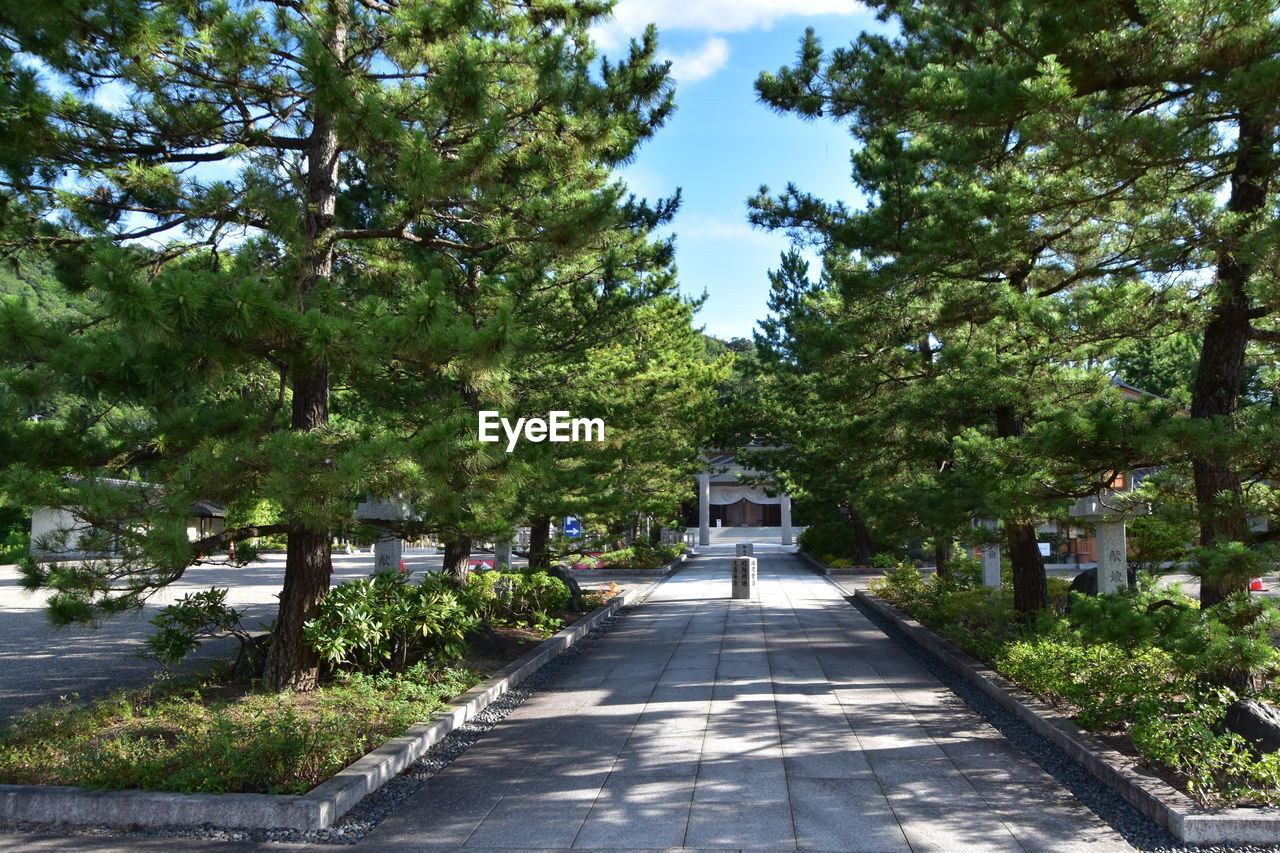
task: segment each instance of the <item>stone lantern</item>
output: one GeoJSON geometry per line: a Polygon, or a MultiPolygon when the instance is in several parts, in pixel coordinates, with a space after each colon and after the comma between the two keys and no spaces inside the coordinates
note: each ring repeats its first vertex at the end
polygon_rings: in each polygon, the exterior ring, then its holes
{"type": "MultiPolygon", "coordinates": [[[[398,499],[380,499],[367,498],[356,507],[355,519],[365,521],[402,521],[412,518],[409,503],[398,499]]],[[[374,544],[374,571],[399,569],[403,556],[403,540],[390,530],[381,530],[374,544]]]]}
{"type": "Polygon", "coordinates": [[[1113,593],[1128,586],[1126,522],[1136,517],[1150,513],[1150,504],[1140,504],[1125,509],[1112,505],[1117,494],[1111,490],[1100,494],[1079,499],[1069,512],[1070,516],[1082,523],[1094,525],[1097,543],[1097,593],[1113,593]]]}

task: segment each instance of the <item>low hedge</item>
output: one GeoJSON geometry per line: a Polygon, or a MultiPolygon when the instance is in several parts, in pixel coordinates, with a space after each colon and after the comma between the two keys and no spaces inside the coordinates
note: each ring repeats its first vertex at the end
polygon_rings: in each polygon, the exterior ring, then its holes
{"type": "Polygon", "coordinates": [[[871,584],[871,591],[1071,716],[1083,728],[1124,741],[1205,807],[1251,804],[1280,805],[1280,754],[1258,754],[1239,736],[1223,726],[1228,705],[1240,697],[1280,700],[1274,679],[1280,662],[1272,637],[1280,623],[1274,602],[1238,597],[1204,611],[1176,588],[1158,589],[1154,578],[1142,575],[1138,588],[1117,594],[1091,597],[1068,592],[1066,580],[1050,578],[1050,608],[1031,620],[1014,611],[1009,586],[998,590],[936,578],[925,580],[917,569],[903,566],[871,584]]]}

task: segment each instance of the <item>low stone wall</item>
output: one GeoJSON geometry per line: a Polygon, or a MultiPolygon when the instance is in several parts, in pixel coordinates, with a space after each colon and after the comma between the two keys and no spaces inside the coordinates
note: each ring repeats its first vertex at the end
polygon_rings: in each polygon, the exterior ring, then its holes
{"type": "Polygon", "coordinates": [[[304,795],[230,794],[187,794],[133,790],[105,791],[75,787],[0,785],[0,820],[124,826],[160,826],[212,824],[220,827],[252,829],[283,828],[304,831],[327,828],[364,798],[422,756],[431,747],[575,643],[618,610],[648,595],[658,582],[641,589],[631,589],[575,622],[451,702],[437,719],[410,727],[403,736],[392,739],[360,758],[304,795]]]}
{"type": "Polygon", "coordinates": [[[1174,789],[1137,761],[1116,751],[1008,679],[873,594],[858,590],[854,595],[861,602],[897,626],[900,631],[1088,769],[1129,802],[1184,843],[1203,845],[1234,844],[1274,844],[1280,842],[1280,810],[1271,808],[1241,808],[1210,810],[1199,807],[1190,797],[1174,789]]]}

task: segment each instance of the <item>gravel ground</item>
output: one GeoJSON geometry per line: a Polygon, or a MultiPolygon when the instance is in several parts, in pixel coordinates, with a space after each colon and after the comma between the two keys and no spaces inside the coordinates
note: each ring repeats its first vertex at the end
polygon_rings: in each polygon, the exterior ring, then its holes
{"type": "Polygon", "coordinates": [[[378,790],[370,794],[329,829],[306,832],[291,830],[245,830],[220,828],[208,825],[198,827],[178,826],[143,828],[129,833],[106,825],[81,826],[53,823],[26,823],[0,822],[0,832],[106,836],[125,838],[194,838],[211,840],[291,842],[333,844],[355,844],[429,780],[461,755],[506,716],[557,675],[631,612],[630,606],[622,609],[584,636],[570,648],[555,657],[517,687],[509,690],[466,724],[450,733],[417,761],[378,790]]]}
{"type": "Polygon", "coordinates": [[[1109,824],[1137,849],[1162,853],[1181,853],[1185,851],[1239,851],[1243,853],[1278,853],[1280,846],[1185,846],[1163,828],[1141,813],[1107,785],[1000,705],[902,633],[876,612],[853,600],[855,606],[946,686],[963,699],[969,706],[1101,818],[1109,824]]]}

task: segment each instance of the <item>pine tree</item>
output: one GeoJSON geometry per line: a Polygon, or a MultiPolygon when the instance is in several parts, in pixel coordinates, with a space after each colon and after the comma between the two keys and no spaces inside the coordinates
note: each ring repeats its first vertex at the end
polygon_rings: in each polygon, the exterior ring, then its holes
{"type": "Polygon", "coordinates": [[[579,417],[598,417],[605,425],[604,442],[521,445],[531,467],[524,503],[526,516],[536,519],[576,515],[605,527],[633,527],[646,515],[665,522],[675,519],[680,502],[687,497],[707,431],[706,419],[716,382],[723,376],[727,361],[701,362],[702,337],[691,323],[695,306],[670,293],[639,308],[630,319],[618,318],[593,330],[598,334],[579,360],[553,363],[542,357],[542,367],[522,371],[520,404],[532,411],[545,406],[564,408],[579,417]]]}
{"type": "Polygon", "coordinates": [[[52,588],[57,617],[91,619],[139,604],[154,588],[177,579],[197,556],[268,532],[288,535],[288,559],[265,680],[276,688],[306,689],[315,683],[317,661],[302,640],[302,628],[329,585],[331,532],[348,526],[356,499],[407,492],[429,504],[451,489],[438,472],[495,468],[467,415],[485,394],[500,394],[511,349],[528,341],[511,333],[518,304],[531,291],[569,287],[551,274],[562,261],[599,250],[601,235],[627,232],[625,193],[608,174],[664,122],[672,100],[652,30],[619,63],[596,62],[586,30],[608,4],[324,1],[161,4],[126,2],[40,7],[14,2],[0,6],[9,109],[4,111],[8,204],[1,224],[9,250],[55,256],[63,281],[88,293],[95,304],[89,321],[55,328],[39,323],[17,299],[4,304],[4,355],[25,367],[7,372],[4,485],[11,498],[69,508],[118,541],[119,558],[71,569],[29,564],[27,584],[52,588]],[[174,527],[194,499],[244,500],[267,497],[282,508],[278,524],[243,525],[190,544],[174,527]],[[33,423],[17,419],[20,399],[71,392],[81,401],[62,417],[33,423]],[[151,486],[106,484],[104,474],[144,479],[151,486]]]}
{"type": "MultiPolygon", "coordinates": [[[[1242,449],[1238,411],[1249,342],[1275,339],[1263,320],[1276,310],[1264,273],[1274,249],[1274,218],[1270,216],[1276,100],[1271,67],[1280,38],[1268,3],[1196,3],[1165,0],[1140,4],[1080,3],[878,4],[902,26],[899,38],[864,35],[853,45],[825,56],[811,33],[795,66],[759,79],[761,97],[779,109],[847,120],[860,144],[854,159],[855,179],[873,199],[865,213],[825,204],[796,190],[758,203],[761,222],[815,232],[847,254],[854,253],[903,292],[938,296],[937,317],[996,315],[1015,325],[1066,303],[1072,310],[1058,326],[1035,330],[1057,344],[1073,339],[1081,348],[1059,357],[1079,365],[1111,358],[1121,337],[1195,332],[1202,338],[1191,405],[1193,429],[1183,431],[1182,451],[1193,460],[1202,543],[1209,546],[1250,540],[1240,477],[1264,475],[1242,449]]],[[[1203,603],[1215,603],[1247,579],[1237,574],[1205,580],[1203,603]]],[[[1016,434],[1030,424],[1014,405],[999,431],[1016,434]]]]}

